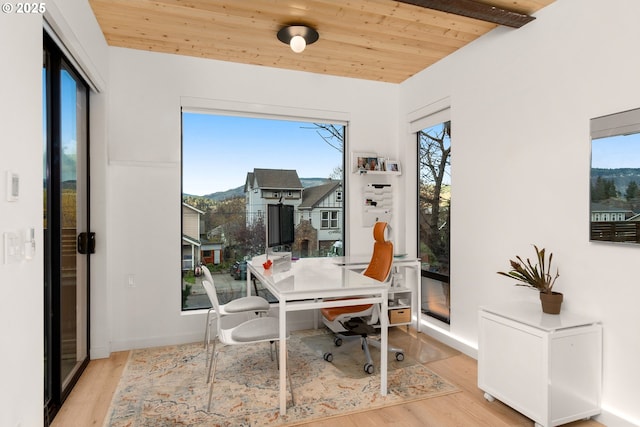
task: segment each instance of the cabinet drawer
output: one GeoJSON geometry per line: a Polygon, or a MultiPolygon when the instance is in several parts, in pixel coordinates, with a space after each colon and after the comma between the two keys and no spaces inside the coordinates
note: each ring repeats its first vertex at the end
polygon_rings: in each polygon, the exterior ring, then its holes
{"type": "Polygon", "coordinates": [[[402,308],[400,309],[389,309],[389,324],[407,323],[411,321],[411,308],[402,308]]]}

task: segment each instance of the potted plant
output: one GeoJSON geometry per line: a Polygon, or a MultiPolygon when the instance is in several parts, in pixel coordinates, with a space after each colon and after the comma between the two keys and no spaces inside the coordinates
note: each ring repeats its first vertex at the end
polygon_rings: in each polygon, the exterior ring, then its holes
{"type": "Polygon", "coordinates": [[[545,248],[540,249],[534,244],[538,262],[533,265],[528,257],[525,262],[520,256],[516,256],[516,260],[510,260],[511,270],[507,272],[498,272],[498,274],[517,280],[516,285],[529,287],[539,291],[543,312],[550,314],[559,314],[561,305],[563,298],[563,294],[552,290],[556,280],[559,276],[558,268],[553,276],[551,267],[553,255],[554,254],[550,253],[547,262],[545,248]]]}

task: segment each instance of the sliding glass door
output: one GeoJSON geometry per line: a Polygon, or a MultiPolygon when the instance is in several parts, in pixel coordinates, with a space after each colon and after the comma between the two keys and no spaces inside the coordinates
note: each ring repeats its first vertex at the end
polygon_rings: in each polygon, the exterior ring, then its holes
{"type": "Polygon", "coordinates": [[[77,380],[88,360],[88,255],[79,253],[77,244],[79,234],[88,230],[88,88],[49,37],[45,35],[44,41],[43,62],[44,178],[43,186],[44,206],[43,215],[45,262],[44,269],[45,317],[45,414],[49,420],[53,417],[77,380]]]}

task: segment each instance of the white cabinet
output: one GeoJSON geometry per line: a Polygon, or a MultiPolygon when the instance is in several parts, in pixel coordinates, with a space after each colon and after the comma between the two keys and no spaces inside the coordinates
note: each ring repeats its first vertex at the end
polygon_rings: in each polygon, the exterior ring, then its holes
{"type": "Polygon", "coordinates": [[[504,305],[481,307],[479,314],[478,386],[485,392],[485,398],[491,401],[496,398],[535,421],[536,425],[546,427],[555,426],[590,417],[600,413],[602,370],[602,326],[594,319],[570,313],[564,310],[558,315],[543,314],[539,303],[525,302],[515,302],[504,305]]]}

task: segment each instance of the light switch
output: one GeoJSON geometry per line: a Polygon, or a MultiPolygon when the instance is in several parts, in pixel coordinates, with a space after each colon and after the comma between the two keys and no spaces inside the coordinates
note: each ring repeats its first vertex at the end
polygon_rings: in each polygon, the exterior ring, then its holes
{"type": "Polygon", "coordinates": [[[35,228],[32,227],[24,230],[24,238],[23,247],[24,247],[23,254],[23,258],[26,260],[30,260],[34,258],[35,252],[35,247],[36,243],[35,238],[35,228]]]}
{"type": "Polygon", "coordinates": [[[19,175],[10,171],[6,171],[6,195],[7,201],[19,201],[19,175]]]}
{"type": "Polygon", "coordinates": [[[21,240],[18,233],[12,232],[4,232],[3,239],[4,237],[4,264],[17,263],[22,260],[22,249],[20,244],[21,240]]]}

